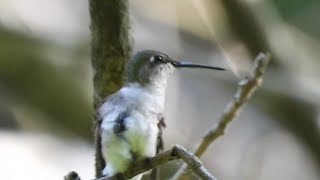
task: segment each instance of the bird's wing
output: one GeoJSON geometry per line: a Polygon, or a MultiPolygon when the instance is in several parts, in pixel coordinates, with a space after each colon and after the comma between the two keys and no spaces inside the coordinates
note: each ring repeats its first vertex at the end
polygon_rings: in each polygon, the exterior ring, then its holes
{"type": "Polygon", "coordinates": [[[96,173],[96,177],[101,177],[102,175],[102,171],[106,164],[106,163],[102,155],[101,135],[100,131],[100,126],[102,121],[103,120],[99,119],[95,122],[94,128],[95,142],[95,161],[96,173]]]}
{"type": "Polygon", "coordinates": [[[161,115],[159,118],[158,126],[159,130],[158,136],[157,138],[156,153],[157,154],[161,153],[162,152],[164,148],[164,144],[162,134],[163,129],[166,127],[165,120],[165,118],[161,115]]]}
{"type": "Polygon", "coordinates": [[[94,126],[95,142],[95,147],[96,145],[95,152],[95,159],[96,165],[95,163],[96,169],[96,177],[101,177],[102,175],[102,171],[106,165],[106,162],[103,157],[102,152],[101,133],[101,124],[104,116],[113,110],[113,103],[116,101],[121,101],[122,96],[121,96],[118,94],[113,94],[109,96],[108,96],[105,98],[99,103],[97,103],[95,107],[96,111],[94,114],[95,118],[94,126]],[[103,111],[101,110],[102,106],[107,107],[103,109],[105,110],[103,111]]]}
{"type": "MultiPolygon", "coordinates": [[[[164,149],[164,143],[163,139],[162,134],[163,129],[166,127],[165,120],[164,116],[161,113],[158,117],[159,122],[158,123],[159,132],[158,132],[156,148],[156,155],[157,155],[163,151],[164,149]]],[[[159,168],[155,168],[151,170],[150,179],[152,180],[158,180],[159,178],[159,168]]]]}

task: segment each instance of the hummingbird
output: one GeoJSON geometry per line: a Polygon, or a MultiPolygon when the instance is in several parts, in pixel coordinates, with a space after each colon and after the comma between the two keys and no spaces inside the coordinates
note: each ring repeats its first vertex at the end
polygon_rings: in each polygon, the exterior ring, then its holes
{"type": "MultiPolygon", "coordinates": [[[[105,176],[111,176],[123,173],[135,162],[153,157],[162,151],[164,147],[162,136],[162,131],[166,126],[163,115],[164,109],[165,95],[168,77],[173,73],[175,69],[182,68],[201,68],[217,70],[225,70],[222,68],[186,62],[178,61],[171,58],[166,54],[155,50],[144,50],[134,54],[128,62],[127,69],[127,82],[120,90],[104,99],[97,110],[97,115],[100,120],[98,125],[100,140],[100,151],[105,162],[105,166],[101,173],[105,176]]],[[[141,179],[142,175],[138,175],[132,179],[141,179]]]]}

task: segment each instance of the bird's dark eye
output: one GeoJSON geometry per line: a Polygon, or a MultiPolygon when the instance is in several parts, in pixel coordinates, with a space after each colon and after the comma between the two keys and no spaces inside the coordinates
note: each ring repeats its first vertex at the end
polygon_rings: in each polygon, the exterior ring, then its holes
{"type": "Polygon", "coordinates": [[[150,61],[161,62],[159,63],[164,62],[164,58],[162,56],[158,56],[156,55],[157,56],[152,56],[150,59],[150,61]]]}

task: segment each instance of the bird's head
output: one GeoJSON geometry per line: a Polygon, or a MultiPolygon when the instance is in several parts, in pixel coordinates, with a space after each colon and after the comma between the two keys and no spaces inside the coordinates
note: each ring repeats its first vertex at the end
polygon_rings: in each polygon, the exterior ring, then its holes
{"type": "Polygon", "coordinates": [[[160,85],[164,84],[165,85],[170,74],[177,68],[201,68],[219,70],[225,70],[222,68],[216,67],[186,62],[178,61],[174,60],[167,55],[161,52],[152,50],[145,50],[138,52],[129,60],[127,69],[128,75],[128,83],[138,83],[143,85],[148,84],[156,84],[160,85]]]}

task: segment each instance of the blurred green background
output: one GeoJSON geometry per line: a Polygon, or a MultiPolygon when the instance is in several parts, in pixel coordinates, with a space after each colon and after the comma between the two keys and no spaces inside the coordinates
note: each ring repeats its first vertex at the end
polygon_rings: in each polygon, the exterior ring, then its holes
{"type": "MultiPolygon", "coordinates": [[[[319,71],[320,45],[320,1],[314,0],[180,0],[136,0],[130,2],[131,33],[133,41],[133,52],[144,49],[155,49],[165,52],[174,58],[225,67],[230,71],[224,72],[182,70],[174,74],[169,81],[166,104],[166,120],[168,128],[164,131],[167,150],[176,143],[192,149],[207,129],[213,125],[236,90],[237,82],[249,73],[255,56],[259,51],[271,52],[274,57],[265,77],[263,86],[245,106],[240,115],[228,128],[225,135],[214,143],[202,158],[206,166],[218,179],[231,180],[303,179],[314,180],[320,179],[320,75],[319,71]]],[[[94,178],[94,154],[91,122],[93,102],[92,71],[90,59],[90,40],[88,2],[84,0],[1,0],[0,5],[0,172],[0,179],[59,179],[71,170],[75,170],[85,179],[94,178]]],[[[164,171],[164,179],[173,171],[164,171]]],[[[177,166],[179,162],[172,162],[170,167],[177,166]]]]}

